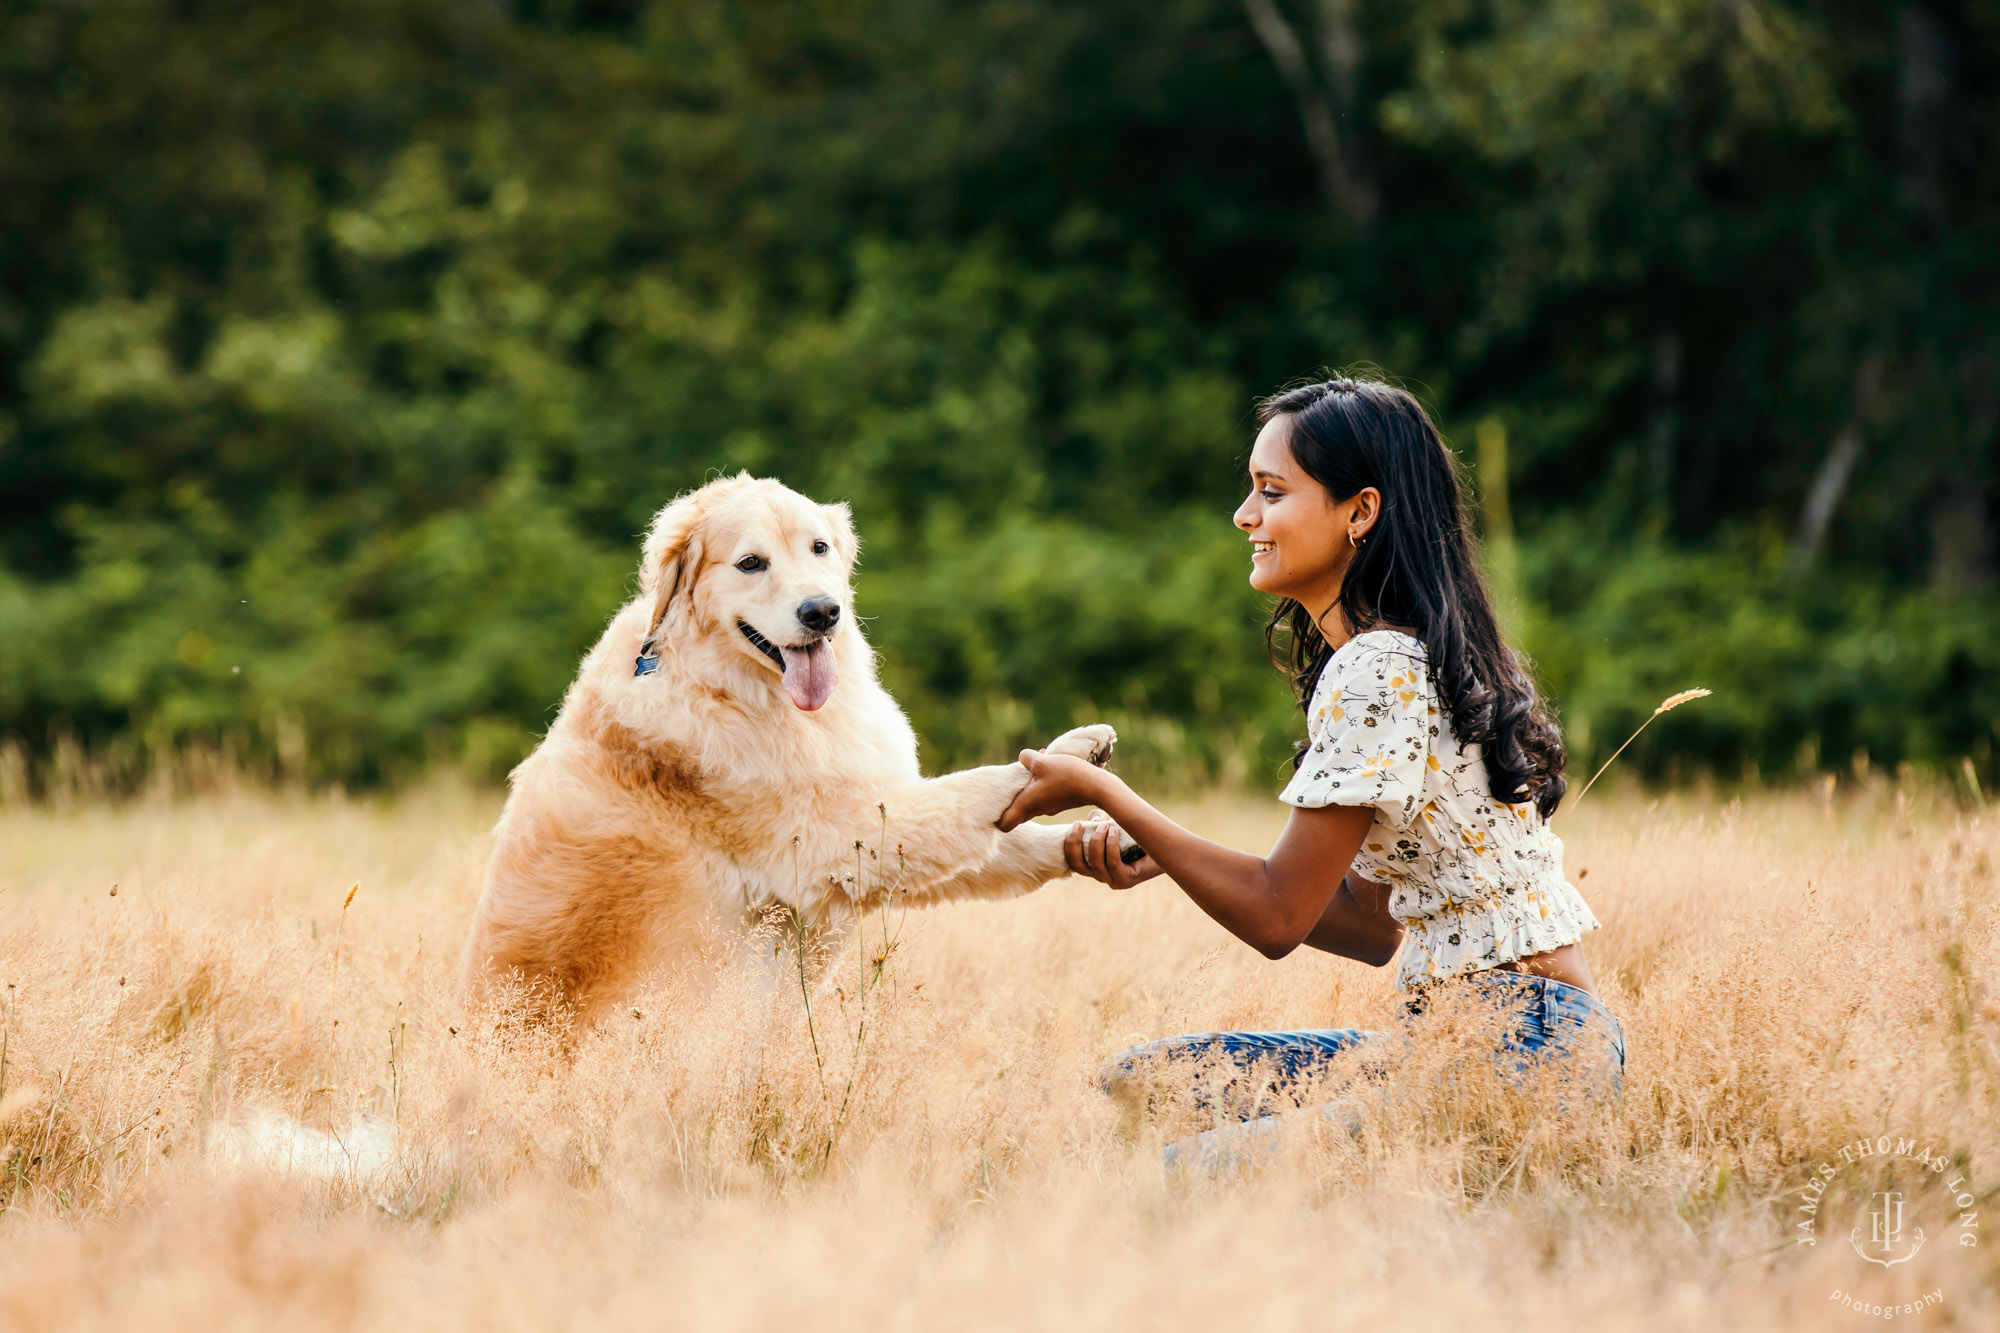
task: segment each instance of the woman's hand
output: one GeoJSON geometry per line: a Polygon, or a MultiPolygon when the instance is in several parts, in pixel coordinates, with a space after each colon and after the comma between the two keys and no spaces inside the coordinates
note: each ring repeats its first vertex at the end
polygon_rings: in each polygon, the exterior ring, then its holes
{"type": "Polygon", "coordinates": [[[1164,872],[1212,919],[1271,959],[1282,958],[1311,937],[1315,946],[1370,961],[1386,961],[1401,927],[1384,909],[1361,912],[1350,897],[1328,921],[1328,912],[1378,812],[1371,805],[1294,808],[1268,858],[1247,855],[1193,834],[1145,802],[1116,776],[1078,759],[1028,750],[1019,757],[1031,777],[996,824],[1008,830],[1037,815],[1088,805],[1099,807],[1108,822],[1074,826],[1066,837],[1065,856],[1069,867],[1120,890],[1164,872]],[[1124,866],[1118,854],[1128,836],[1147,851],[1133,866],[1124,866]]]}
{"type": "Polygon", "coordinates": [[[1130,865],[1122,861],[1123,832],[1116,824],[1102,819],[1100,812],[1093,811],[1092,821],[1073,824],[1064,844],[1065,858],[1071,870],[1108,884],[1114,890],[1128,889],[1163,872],[1149,855],[1143,855],[1130,865]]]}
{"type": "Polygon", "coordinates": [[[1099,802],[1105,776],[1104,771],[1079,758],[1023,749],[1018,760],[1032,774],[1029,783],[1018,793],[996,823],[1002,831],[1010,830],[1038,816],[1054,814],[1099,802]]]}

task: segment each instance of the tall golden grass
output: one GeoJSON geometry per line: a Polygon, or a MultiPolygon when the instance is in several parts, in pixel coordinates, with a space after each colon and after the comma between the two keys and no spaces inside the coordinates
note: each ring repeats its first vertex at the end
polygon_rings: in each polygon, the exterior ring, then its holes
{"type": "MultiPolygon", "coordinates": [[[[873,919],[801,986],[784,967],[730,971],[714,986],[666,978],[560,1051],[552,1034],[461,1011],[452,981],[498,798],[442,787],[387,803],[249,792],[0,811],[0,1328],[736,1328],[1544,1326],[1602,1329],[1833,1328],[1870,1321],[1828,1298],[1842,1290],[1882,1304],[1941,1289],[1944,1301],[1904,1320],[1933,1327],[2000,1327],[2000,1251],[1935,1241],[1904,1265],[1863,1264],[1842,1241],[1861,1217],[1826,1220],[1818,1247],[1795,1244],[1799,1186],[1840,1146],[1893,1131],[1949,1151],[1990,1215],[2000,1177],[2000,946],[1993,929],[2000,820],[1939,790],[1881,784],[1737,800],[1610,793],[1559,826],[1573,876],[1606,926],[1586,944],[1605,998],[1625,1023],[1631,1060],[1620,1105],[1560,1107],[1547,1087],[1511,1094],[1477,1077],[1444,1035],[1389,1078],[1353,1142],[1299,1133],[1277,1166],[1214,1178],[1166,1177],[1155,1150],[1188,1116],[1126,1124],[1092,1081],[1107,1054],[1154,1035],[1226,1027],[1390,1025],[1389,973],[1305,952],[1273,965],[1228,938],[1163,881],[1121,895],[1075,879],[1020,901],[873,919]]],[[[1196,827],[1245,848],[1269,845],[1284,811],[1276,804],[1217,799],[1180,809],[1196,827]]],[[[1846,1198],[1863,1198],[1874,1162],[1860,1159],[1846,1198]]]]}

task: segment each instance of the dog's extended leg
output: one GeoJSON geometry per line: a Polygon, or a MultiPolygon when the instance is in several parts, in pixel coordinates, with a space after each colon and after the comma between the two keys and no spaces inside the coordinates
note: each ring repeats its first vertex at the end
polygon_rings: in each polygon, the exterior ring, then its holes
{"type": "Polygon", "coordinates": [[[1001,835],[997,849],[987,861],[934,884],[925,895],[912,895],[912,901],[940,902],[958,899],[995,899],[1024,895],[1049,882],[1071,874],[1063,852],[1068,825],[1027,824],[1001,835]]]}
{"type": "MultiPolygon", "coordinates": [[[[1029,773],[1017,763],[969,769],[884,792],[880,801],[882,823],[864,841],[880,855],[880,870],[868,878],[881,880],[881,889],[895,884],[897,895],[927,896],[930,887],[992,858],[1002,837],[995,822],[1029,780],[1029,773]]],[[[848,893],[863,900],[873,896],[874,885],[847,884],[848,893]]]]}
{"type": "MultiPolygon", "coordinates": [[[[1029,780],[1028,771],[1016,764],[965,770],[891,793],[885,802],[891,844],[900,860],[892,859],[888,848],[883,849],[882,883],[857,895],[869,900],[892,888],[896,897],[914,904],[966,897],[1003,897],[1024,893],[1068,872],[1061,847],[1067,829],[1029,824],[1002,835],[994,822],[1029,780]]],[[[1047,750],[1101,763],[1110,755],[1116,734],[1107,726],[1078,727],[1050,744],[1047,750]]]]}

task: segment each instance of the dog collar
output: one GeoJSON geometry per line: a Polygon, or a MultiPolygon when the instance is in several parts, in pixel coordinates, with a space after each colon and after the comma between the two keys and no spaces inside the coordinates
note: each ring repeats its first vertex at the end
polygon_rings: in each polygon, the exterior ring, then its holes
{"type": "Polygon", "coordinates": [[[748,624],[740,620],[736,623],[740,631],[748,641],[776,665],[782,672],[785,668],[785,659],[777,647],[748,624]]]}
{"type": "MultiPolygon", "coordinates": [[[[784,659],[775,645],[748,625],[739,620],[738,628],[750,642],[782,669],[784,668],[784,659]]],[[[634,678],[654,673],[659,668],[659,656],[657,652],[642,652],[635,660],[634,678]]]]}

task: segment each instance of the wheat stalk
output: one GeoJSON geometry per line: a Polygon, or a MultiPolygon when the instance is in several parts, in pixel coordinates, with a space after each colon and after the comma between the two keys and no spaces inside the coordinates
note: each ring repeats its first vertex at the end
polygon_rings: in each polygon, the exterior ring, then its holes
{"type": "Polygon", "coordinates": [[[1662,701],[1649,716],[1617,749],[1592,776],[1570,807],[1574,810],[1602,774],[1654,719],[1662,714],[1693,700],[1708,696],[1713,692],[1705,688],[1696,688],[1679,692],[1662,701]]]}
{"type": "Polygon", "coordinates": [[[344,936],[344,926],[348,911],[360,887],[357,881],[346,895],[337,926],[333,950],[333,963],[335,975],[338,976],[342,940],[344,936]]]}

